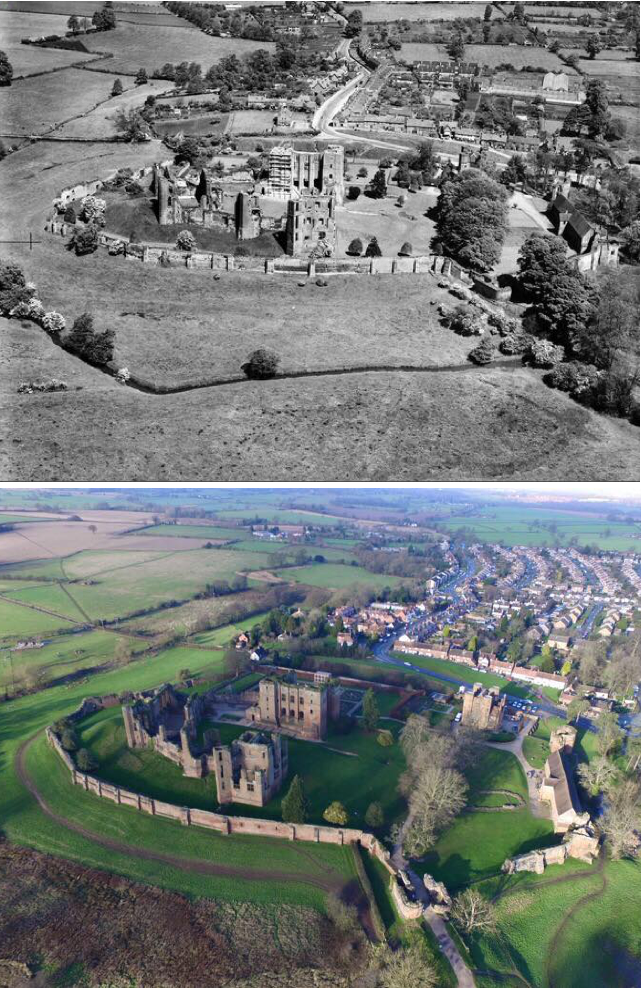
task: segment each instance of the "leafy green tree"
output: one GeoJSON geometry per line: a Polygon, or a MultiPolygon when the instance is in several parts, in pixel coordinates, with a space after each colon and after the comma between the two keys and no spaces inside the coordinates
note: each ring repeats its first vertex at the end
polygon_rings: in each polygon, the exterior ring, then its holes
{"type": "Polygon", "coordinates": [[[442,185],[437,208],[437,229],[440,240],[447,253],[455,256],[475,270],[484,271],[491,269],[499,260],[507,231],[507,191],[503,186],[477,169],[469,169],[442,185]]]}
{"type": "Polygon", "coordinates": [[[354,238],[350,243],[347,249],[347,254],[351,256],[360,256],[363,251],[363,244],[360,238],[354,238]]]}
{"type": "Polygon", "coordinates": [[[67,22],[67,28],[74,34],[78,34],[80,27],[80,23],[78,19],[75,15],[71,15],[67,22]]]}
{"type": "Polygon", "coordinates": [[[257,379],[265,379],[273,377],[276,375],[280,361],[279,357],[274,353],[264,348],[259,348],[250,354],[247,360],[243,365],[242,368],[248,378],[257,379]]]}
{"type": "Polygon", "coordinates": [[[366,730],[372,732],[376,730],[379,718],[379,706],[374,691],[370,688],[365,693],[363,699],[363,722],[366,730]]]}
{"type": "Polygon", "coordinates": [[[344,32],[346,37],[355,37],[359,35],[363,28],[363,17],[360,10],[353,10],[347,18],[347,23],[344,32]]]}
{"type": "Polygon", "coordinates": [[[344,826],[348,823],[349,815],[343,804],[338,801],[334,801],[327,807],[323,813],[323,818],[330,823],[344,826]]]}
{"type": "Polygon", "coordinates": [[[123,85],[121,80],[118,78],[114,81],[111,92],[111,96],[114,97],[121,95],[123,92],[123,85]]]}
{"type": "Polygon", "coordinates": [[[364,819],[367,826],[374,829],[382,827],[384,824],[385,820],[383,808],[380,802],[374,801],[367,808],[364,819]]]}
{"type": "Polygon", "coordinates": [[[77,752],[75,757],[76,763],[79,769],[84,772],[88,772],[91,771],[97,767],[97,763],[93,755],[85,748],[81,748],[77,752]]]}
{"type": "Polygon", "coordinates": [[[140,86],[146,84],[148,81],[148,77],[145,68],[141,67],[138,71],[135,77],[134,81],[136,86],[140,86]]]}
{"type": "Polygon", "coordinates": [[[447,43],[446,48],[447,53],[451,60],[455,62],[459,62],[463,61],[465,53],[465,46],[462,35],[458,33],[447,43]]]}
{"type": "Polygon", "coordinates": [[[297,774],[292,781],[288,793],[282,800],[281,807],[282,817],[285,822],[298,823],[304,823],[309,811],[309,806],[305,791],[303,781],[297,774]]]}
{"type": "Polygon", "coordinates": [[[591,34],[588,40],[586,47],[587,52],[590,59],[594,60],[596,56],[601,52],[602,48],[601,44],[597,36],[593,34],[591,34]]]}
{"type": "Polygon", "coordinates": [[[77,750],[78,744],[76,733],[72,728],[66,727],[61,733],[60,739],[62,747],[67,751],[73,751],[77,750]]]}
{"type": "Polygon", "coordinates": [[[383,169],[378,169],[373,178],[370,184],[369,195],[372,198],[380,199],[385,197],[387,193],[387,182],[385,172],[383,169]]]}

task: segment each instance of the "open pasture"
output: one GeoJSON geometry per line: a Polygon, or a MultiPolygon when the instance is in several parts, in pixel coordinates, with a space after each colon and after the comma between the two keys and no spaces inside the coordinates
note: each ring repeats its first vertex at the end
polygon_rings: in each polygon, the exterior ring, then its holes
{"type": "Polygon", "coordinates": [[[115,635],[101,631],[92,631],[79,634],[57,636],[49,643],[40,648],[26,649],[0,652],[0,688],[4,688],[20,683],[25,675],[53,681],[58,681],[75,674],[82,670],[93,671],[112,660],[117,639],[115,635]]]}
{"type": "MultiPolygon", "coordinates": [[[[152,634],[158,634],[172,630],[190,628],[201,618],[207,618],[214,626],[228,619],[228,613],[238,606],[259,607],[262,597],[261,591],[249,589],[230,596],[204,598],[191,600],[186,604],[129,620],[123,624],[123,629],[152,634]]],[[[216,632],[210,631],[195,636],[195,642],[209,644],[208,636],[218,634],[222,629],[217,628],[216,632]]],[[[261,618],[249,618],[253,623],[261,618]]]]}
{"type": "MultiPolygon", "coordinates": [[[[465,46],[465,60],[493,68],[502,64],[512,64],[516,70],[534,65],[547,70],[562,71],[573,74],[572,70],[567,68],[557,56],[546,49],[521,46],[487,45],[470,44],[465,46]]],[[[411,63],[416,61],[431,60],[449,60],[444,44],[429,43],[403,43],[400,55],[403,61],[411,63]]]]}
{"type": "Polygon", "coordinates": [[[68,15],[52,14],[41,8],[39,12],[28,12],[14,9],[0,8],[0,37],[3,51],[5,51],[14,69],[14,80],[19,77],[63,67],[94,58],[94,54],[67,50],[35,47],[21,44],[21,39],[31,37],[36,38],[48,35],[66,33],[68,15]]]}
{"type": "Polygon", "coordinates": [[[86,620],[71,597],[67,594],[61,585],[55,584],[49,584],[44,586],[5,591],[5,597],[10,598],[18,603],[23,603],[32,607],[42,609],[67,618],[78,624],[85,624],[86,620]]]}
{"type": "Polygon", "coordinates": [[[384,574],[371,573],[359,566],[348,566],[339,564],[328,563],[283,569],[280,573],[285,579],[304,584],[332,589],[340,589],[355,586],[367,586],[376,589],[384,587],[393,587],[402,582],[401,578],[384,574]]]}
{"type": "Polygon", "coordinates": [[[241,528],[226,528],[221,526],[202,524],[186,524],[182,522],[175,525],[167,524],[151,525],[140,532],[140,536],[148,537],[153,536],[160,536],[173,539],[196,538],[203,540],[223,541],[234,539],[242,539],[247,533],[241,528]]]}
{"type": "Polygon", "coordinates": [[[296,510],[274,507],[268,504],[263,507],[258,507],[242,509],[223,509],[217,512],[219,519],[236,519],[245,524],[250,524],[260,517],[261,523],[265,521],[276,524],[291,525],[302,525],[326,527],[331,527],[344,520],[339,515],[326,514],[309,510],[296,510]]]}
{"type": "MultiPolygon", "coordinates": [[[[454,20],[458,18],[483,17],[485,8],[485,3],[467,2],[462,3],[452,2],[445,3],[439,2],[424,2],[420,1],[409,3],[400,2],[388,3],[369,2],[365,4],[351,3],[344,3],[346,17],[354,9],[362,10],[364,23],[391,22],[404,19],[412,21],[419,21],[454,20]]],[[[492,16],[499,16],[495,9],[492,16]]]]}
{"type": "Polygon", "coordinates": [[[234,54],[240,57],[258,49],[274,50],[274,43],[231,38],[213,37],[205,34],[186,20],[171,14],[174,20],[172,24],[143,23],[139,22],[117,24],[114,30],[87,37],[86,47],[93,51],[113,53],[113,59],[108,60],[109,71],[133,75],[143,66],[149,74],[169,62],[195,61],[203,66],[203,72],[224,57],[234,54]]]}
{"type": "Polygon", "coordinates": [[[571,539],[576,539],[579,545],[596,545],[603,549],[620,550],[639,550],[641,546],[641,525],[607,520],[591,514],[535,507],[525,510],[517,507],[502,506],[479,509],[475,514],[454,516],[444,519],[443,523],[451,530],[468,528],[475,532],[475,538],[486,541],[502,541],[509,545],[555,545],[557,541],[562,545],[567,545],[571,539]]]}
{"type": "MultiPolygon", "coordinates": [[[[66,556],[86,550],[96,550],[114,547],[117,538],[119,548],[125,549],[137,537],[119,536],[125,526],[121,522],[89,521],[62,521],[52,522],[44,520],[38,524],[36,531],[31,522],[17,525],[12,531],[0,533],[0,558],[3,566],[50,557],[66,556]],[[92,531],[89,526],[96,527],[96,532],[92,531]]],[[[149,549],[153,548],[150,541],[142,546],[149,549]]]]}
{"type": "Polygon", "coordinates": [[[0,596],[0,639],[4,640],[53,634],[61,630],[67,630],[84,623],[80,616],[74,619],[54,616],[17,602],[4,596],[0,596]]]}
{"type": "Polygon", "coordinates": [[[97,103],[108,99],[114,82],[118,75],[111,73],[88,72],[78,68],[69,68],[48,74],[45,84],[40,76],[17,80],[13,85],[0,90],[0,112],[6,132],[16,135],[42,134],[50,132],[65,121],[85,113],[95,107],[97,103]]]}

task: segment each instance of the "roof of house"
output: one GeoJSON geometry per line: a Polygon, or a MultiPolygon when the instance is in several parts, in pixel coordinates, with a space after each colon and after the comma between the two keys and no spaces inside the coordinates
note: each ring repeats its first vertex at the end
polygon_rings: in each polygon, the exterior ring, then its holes
{"type": "Polygon", "coordinates": [[[558,750],[549,754],[546,765],[546,774],[545,783],[552,786],[554,793],[554,800],[556,811],[559,816],[573,810],[577,813],[581,813],[581,806],[574,783],[573,774],[568,764],[567,759],[562,751],[558,750]]]}
{"type": "Polygon", "coordinates": [[[566,229],[569,227],[581,238],[594,231],[594,229],[584,216],[578,212],[574,212],[569,218],[566,229]]]}

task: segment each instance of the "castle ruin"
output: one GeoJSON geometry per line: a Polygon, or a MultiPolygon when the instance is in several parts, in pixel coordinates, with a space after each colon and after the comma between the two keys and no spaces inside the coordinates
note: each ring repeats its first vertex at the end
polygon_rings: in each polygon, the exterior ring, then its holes
{"type": "Polygon", "coordinates": [[[501,695],[497,687],[484,688],[481,683],[475,683],[471,692],[466,692],[463,699],[462,724],[483,730],[499,730],[501,726],[506,702],[505,696],[501,695]]]}
{"type": "Polygon", "coordinates": [[[258,702],[247,711],[249,719],[259,725],[269,728],[280,728],[299,737],[316,740],[323,740],[327,735],[328,701],[330,690],[326,685],[298,682],[292,684],[276,678],[265,678],[259,682],[258,702]]]}
{"type": "Polygon", "coordinates": [[[254,239],[265,233],[283,233],[287,252],[293,256],[304,256],[316,251],[325,256],[333,253],[336,243],[335,208],[344,201],[344,152],[341,146],[329,146],[323,151],[301,151],[286,147],[274,147],[269,154],[268,178],[263,181],[237,181],[218,177],[206,168],[197,171],[188,163],[177,165],[155,166],[152,188],[156,194],[158,220],[160,225],[195,225],[233,233],[240,240],[254,239]]]}
{"type": "Polygon", "coordinates": [[[212,701],[208,693],[185,698],[168,683],[156,690],[137,694],[133,702],[122,707],[128,747],[141,749],[150,747],[179,766],[187,777],[203,778],[211,774],[215,776],[219,803],[239,802],[261,807],[269,802],[280,789],[288,770],[287,741],[279,735],[250,730],[246,731],[229,745],[222,744],[217,729],[199,730],[201,722],[211,710],[212,701]]]}

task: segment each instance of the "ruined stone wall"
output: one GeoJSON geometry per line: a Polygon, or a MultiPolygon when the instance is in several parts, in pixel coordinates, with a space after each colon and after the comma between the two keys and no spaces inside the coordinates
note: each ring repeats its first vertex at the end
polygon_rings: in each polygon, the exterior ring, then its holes
{"type": "Polygon", "coordinates": [[[203,810],[171,804],[133,792],[103,781],[87,773],[79,771],[69,753],[64,750],[56,733],[49,727],[46,732],[47,740],[61,758],[70,772],[72,783],[81,787],[85,790],[120,805],[128,806],[151,815],[179,821],[184,825],[195,825],[227,834],[239,833],[292,840],[343,845],[360,842],[363,847],[380,860],[391,874],[395,874],[395,868],[391,865],[389,852],[383,847],[374,835],[358,829],[317,826],[310,824],[293,824],[275,821],[223,815],[203,810]]]}

